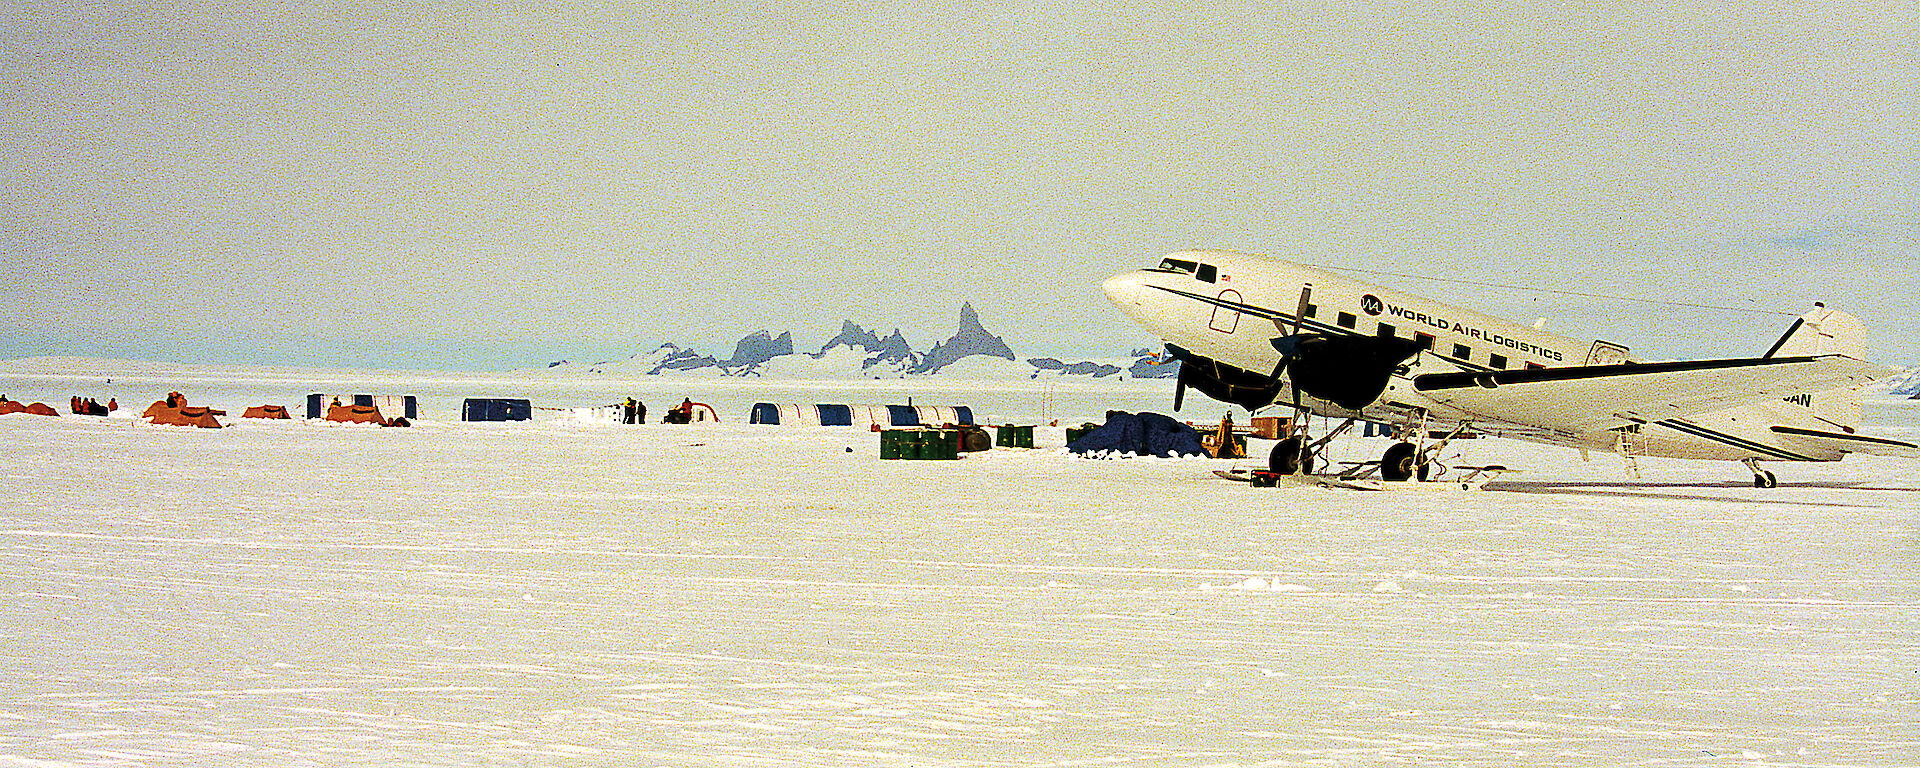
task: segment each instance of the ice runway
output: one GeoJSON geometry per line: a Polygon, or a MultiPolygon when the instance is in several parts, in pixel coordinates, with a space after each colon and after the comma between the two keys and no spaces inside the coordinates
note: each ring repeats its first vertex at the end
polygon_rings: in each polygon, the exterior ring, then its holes
{"type": "MultiPolygon", "coordinates": [[[[0,515],[0,766],[139,765],[1139,766],[1578,765],[1896,766],[1918,764],[1915,463],[1858,456],[1838,465],[1775,465],[1782,488],[1752,489],[1737,465],[1642,459],[1646,480],[1625,479],[1618,460],[1489,439],[1467,446],[1470,457],[1528,469],[1479,492],[1397,493],[1252,488],[1211,477],[1226,461],[1078,460],[1056,451],[999,449],[954,462],[880,462],[872,433],[737,425],[620,427],[556,421],[495,425],[434,421],[398,430],[249,421],[221,431],[143,426],[127,419],[0,417],[6,500],[0,515]]],[[[1875,413],[1911,435],[1911,406],[1881,405],[1875,413]]]]}

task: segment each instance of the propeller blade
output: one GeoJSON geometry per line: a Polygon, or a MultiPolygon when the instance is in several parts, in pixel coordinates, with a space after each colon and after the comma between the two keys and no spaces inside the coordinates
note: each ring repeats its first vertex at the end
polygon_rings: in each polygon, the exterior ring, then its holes
{"type": "Polygon", "coordinates": [[[1184,364],[1183,367],[1176,379],[1176,387],[1173,402],[1173,409],[1177,412],[1181,409],[1185,396],[1187,385],[1187,378],[1184,364]]]}
{"type": "Polygon", "coordinates": [[[1295,336],[1299,334],[1311,302],[1312,284],[1303,284],[1294,315],[1294,323],[1292,332],[1295,336]]]}

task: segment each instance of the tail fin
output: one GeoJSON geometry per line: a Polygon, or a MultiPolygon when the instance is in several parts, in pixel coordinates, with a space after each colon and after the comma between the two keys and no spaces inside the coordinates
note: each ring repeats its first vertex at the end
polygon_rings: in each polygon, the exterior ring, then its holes
{"type": "MultiPolygon", "coordinates": [[[[1816,309],[1798,319],[1764,356],[1768,358],[1836,354],[1864,360],[1866,346],[1866,332],[1860,321],[1853,315],[1817,305],[1816,309]]],[[[1859,388],[1807,393],[1786,398],[1812,409],[1814,416],[1827,423],[1845,428],[1849,431],[1862,420],[1863,414],[1859,388]]]]}
{"type": "Polygon", "coordinates": [[[1862,359],[1865,353],[1865,329],[1857,318],[1847,313],[1816,305],[1816,309],[1798,319],[1764,356],[1768,358],[1776,357],[1839,354],[1862,359]]]}

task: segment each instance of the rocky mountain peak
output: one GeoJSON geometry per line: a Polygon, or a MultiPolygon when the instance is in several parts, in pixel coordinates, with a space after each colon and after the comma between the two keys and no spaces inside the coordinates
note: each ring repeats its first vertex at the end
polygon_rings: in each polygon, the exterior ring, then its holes
{"type": "Polygon", "coordinates": [[[1003,339],[988,332],[982,325],[977,313],[969,302],[962,305],[959,328],[953,337],[939,344],[925,355],[914,369],[914,373],[928,373],[935,372],[964,357],[975,355],[988,355],[1016,361],[1016,356],[1003,339]]]}
{"type": "Polygon", "coordinates": [[[783,332],[777,339],[772,337],[768,331],[763,330],[739,340],[737,344],[732,358],[723,365],[729,368],[744,368],[760,364],[775,357],[793,354],[791,332],[783,332]]]}

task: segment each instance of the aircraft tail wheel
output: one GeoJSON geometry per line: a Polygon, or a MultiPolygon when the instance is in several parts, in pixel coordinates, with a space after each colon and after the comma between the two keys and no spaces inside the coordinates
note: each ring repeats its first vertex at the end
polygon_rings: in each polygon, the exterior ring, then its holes
{"type": "Polygon", "coordinates": [[[1406,481],[1413,478],[1416,470],[1415,461],[1417,449],[1412,443],[1401,442],[1390,446],[1383,455],[1380,466],[1381,478],[1387,481],[1406,481]]]}
{"type": "Polygon", "coordinates": [[[1754,486],[1758,488],[1776,488],[1778,483],[1777,478],[1771,471],[1764,471],[1755,475],[1754,482],[1754,486]]]}
{"type": "Polygon", "coordinates": [[[1273,447],[1269,459],[1269,468],[1272,472],[1282,475],[1292,475],[1299,474],[1303,465],[1308,459],[1305,452],[1305,442],[1300,436],[1285,438],[1273,447]]]}

